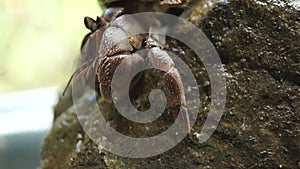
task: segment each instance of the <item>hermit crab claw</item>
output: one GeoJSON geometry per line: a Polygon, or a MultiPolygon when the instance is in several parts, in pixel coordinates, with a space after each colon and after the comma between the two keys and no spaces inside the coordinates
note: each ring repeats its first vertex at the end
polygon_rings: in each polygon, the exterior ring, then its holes
{"type": "Polygon", "coordinates": [[[130,52],[134,49],[133,48],[131,45],[129,40],[128,35],[123,29],[116,27],[111,27],[107,28],[103,35],[102,40],[100,44],[100,57],[112,56],[118,53],[130,52]]]}

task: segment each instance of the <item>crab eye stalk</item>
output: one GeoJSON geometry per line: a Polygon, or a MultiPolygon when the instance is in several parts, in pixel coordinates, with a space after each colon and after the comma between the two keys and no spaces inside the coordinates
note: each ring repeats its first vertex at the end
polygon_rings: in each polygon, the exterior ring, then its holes
{"type": "Polygon", "coordinates": [[[85,27],[93,32],[97,29],[97,21],[96,21],[93,19],[89,17],[85,17],[84,20],[85,27]]]}

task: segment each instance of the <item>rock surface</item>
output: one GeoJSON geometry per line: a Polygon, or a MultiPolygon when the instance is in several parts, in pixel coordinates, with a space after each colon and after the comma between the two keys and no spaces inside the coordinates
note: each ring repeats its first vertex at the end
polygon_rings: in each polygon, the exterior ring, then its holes
{"type": "MultiPolygon", "coordinates": [[[[144,159],[135,159],[120,157],[98,148],[82,130],[72,107],[64,111],[54,121],[52,129],[46,137],[42,146],[42,153],[43,161],[41,167],[45,169],[66,168],[162,168],[292,168],[300,168],[300,81],[300,12],[283,1],[249,0],[242,1],[231,1],[220,3],[215,3],[208,11],[206,3],[199,3],[186,18],[202,29],[215,46],[226,69],[227,89],[227,101],[223,116],[216,130],[210,139],[204,144],[199,144],[196,131],[200,131],[207,114],[210,102],[210,90],[209,83],[204,66],[196,61],[190,64],[200,85],[199,89],[202,104],[200,108],[197,120],[193,128],[191,137],[187,137],[180,143],[169,151],[157,156],[144,159]]],[[[184,58],[191,58],[195,57],[192,52],[179,44],[173,43],[174,48],[184,51],[184,58]]],[[[107,111],[114,111],[108,107],[107,111]]]]}

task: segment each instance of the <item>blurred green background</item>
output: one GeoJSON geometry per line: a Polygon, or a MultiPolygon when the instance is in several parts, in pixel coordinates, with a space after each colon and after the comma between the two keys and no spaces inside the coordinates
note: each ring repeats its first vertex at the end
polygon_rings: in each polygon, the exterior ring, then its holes
{"type": "Polygon", "coordinates": [[[40,154],[40,146],[43,138],[51,126],[53,117],[52,108],[56,102],[58,95],[56,89],[63,90],[74,69],[75,62],[80,53],[80,48],[81,42],[85,34],[89,32],[84,26],[83,19],[86,16],[95,17],[101,15],[101,10],[96,0],[83,1],[79,0],[0,0],[0,169],[29,169],[36,168],[39,164],[41,159],[40,154]],[[46,88],[37,90],[29,90],[27,89],[46,88]]]}
{"type": "Polygon", "coordinates": [[[83,17],[88,16],[95,17],[101,14],[101,10],[96,0],[85,1],[81,0],[0,0],[0,89],[0,93],[53,86],[57,86],[63,88],[67,82],[73,71],[75,62],[79,54],[81,42],[84,36],[88,32],[83,23],[83,17]]]}

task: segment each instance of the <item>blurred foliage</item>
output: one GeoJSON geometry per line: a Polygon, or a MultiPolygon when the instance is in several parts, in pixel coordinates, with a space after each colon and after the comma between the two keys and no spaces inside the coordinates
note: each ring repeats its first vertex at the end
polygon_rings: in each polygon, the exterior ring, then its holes
{"type": "Polygon", "coordinates": [[[85,1],[75,0],[71,1],[65,0],[0,0],[0,55],[0,93],[26,89],[53,86],[64,87],[68,79],[72,74],[76,60],[79,54],[81,42],[84,36],[88,32],[83,23],[83,17],[88,16],[95,17],[101,14],[101,10],[96,0],[85,1]]]}

